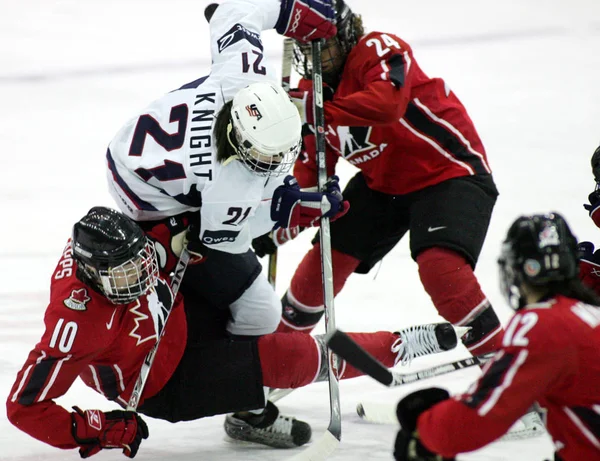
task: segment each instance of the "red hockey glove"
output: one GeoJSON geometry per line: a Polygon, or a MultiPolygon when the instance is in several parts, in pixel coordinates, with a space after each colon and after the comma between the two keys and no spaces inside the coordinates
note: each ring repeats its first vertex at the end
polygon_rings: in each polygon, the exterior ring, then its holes
{"type": "Polygon", "coordinates": [[[421,443],[417,429],[417,421],[419,416],[424,412],[436,404],[449,398],[449,394],[446,390],[438,388],[428,388],[412,393],[405,397],[398,403],[397,410],[397,416],[401,426],[395,442],[394,456],[397,461],[439,461],[454,460],[454,458],[444,458],[430,451],[421,443]]]}
{"type": "Polygon", "coordinates": [[[198,225],[194,221],[195,219],[187,214],[172,217],[161,221],[146,231],[148,237],[154,241],[160,268],[163,274],[169,274],[174,270],[179,258],[184,245],[187,245],[191,257],[189,264],[196,264],[202,261],[208,251],[199,240],[199,234],[198,225]]]}
{"type": "Polygon", "coordinates": [[[270,234],[263,235],[252,240],[252,246],[256,254],[260,259],[266,255],[270,255],[276,252],[278,247],[297,237],[304,228],[297,227],[285,228],[279,227],[270,234]]]}
{"type": "Polygon", "coordinates": [[[335,12],[332,4],[332,0],[281,0],[281,5],[279,17],[275,27],[278,33],[299,41],[304,42],[322,38],[327,39],[336,35],[337,29],[335,25],[335,12]]]}
{"type": "Polygon", "coordinates": [[[579,277],[583,284],[594,291],[594,292],[600,296],[600,249],[595,251],[594,243],[590,242],[580,242],[578,245],[578,250],[580,259],[579,266],[579,277]]]}
{"type": "Polygon", "coordinates": [[[119,448],[123,450],[123,454],[130,458],[135,458],[142,440],[148,438],[149,434],[147,425],[136,412],[116,410],[105,413],[99,410],[89,410],[83,411],[77,407],[72,408],[76,411],[71,413],[72,423],[72,436],[80,447],[79,451],[81,458],[87,458],[97,453],[102,449],[108,449],[119,448]]]}
{"type": "Polygon", "coordinates": [[[319,225],[320,217],[328,217],[333,221],[346,214],[349,209],[349,203],[343,200],[339,185],[339,178],[334,175],[326,183],[324,193],[301,190],[294,176],[288,175],[284,180],[284,184],[275,189],[271,207],[271,219],[276,222],[274,229],[281,227],[285,228],[302,227],[311,227],[319,225]]]}
{"type": "MultiPolygon", "coordinates": [[[[290,98],[297,108],[303,125],[306,124],[314,126],[313,88],[309,90],[291,89],[288,93],[290,98]]],[[[325,102],[333,100],[334,91],[331,87],[324,85],[323,88],[323,97],[325,102]]]]}

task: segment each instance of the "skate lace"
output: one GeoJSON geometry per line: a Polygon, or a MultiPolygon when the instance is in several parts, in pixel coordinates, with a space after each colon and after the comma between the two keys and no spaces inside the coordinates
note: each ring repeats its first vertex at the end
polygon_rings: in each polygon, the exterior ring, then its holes
{"type": "Polygon", "coordinates": [[[391,351],[397,353],[394,365],[398,364],[399,362],[403,365],[408,365],[414,358],[443,351],[441,350],[435,334],[435,329],[436,325],[430,324],[428,325],[421,325],[413,326],[400,330],[398,339],[392,344],[391,351]]]}
{"type": "Polygon", "coordinates": [[[273,424],[266,428],[265,430],[269,432],[283,434],[287,435],[291,435],[292,431],[293,424],[294,418],[284,416],[280,415],[273,423],[273,424]]]}

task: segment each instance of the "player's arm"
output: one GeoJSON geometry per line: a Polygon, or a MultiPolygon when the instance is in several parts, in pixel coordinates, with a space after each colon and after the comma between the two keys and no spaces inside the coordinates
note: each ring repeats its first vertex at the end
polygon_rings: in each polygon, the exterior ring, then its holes
{"type": "Polygon", "coordinates": [[[277,76],[274,69],[265,57],[264,50],[260,35],[262,31],[275,28],[282,35],[301,40],[306,36],[307,40],[319,38],[327,38],[335,35],[336,29],[332,22],[334,15],[330,0],[226,0],[215,10],[210,23],[212,66],[211,75],[220,78],[223,95],[226,101],[232,99],[237,91],[254,82],[263,81],[275,82],[277,76]]]}
{"type": "Polygon", "coordinates": [[[450,457],[460,453],[475,450],[493,441],[506,433],[512,424],[517,421],[557,378],[570,372],[572,364],[569,359],[571,351],[567,343],[558,347],[552,344],[556,336],[550,332],[560,330],[560,325],[551,326],[541,321],[537,311],[526,311],[515,315],[507,327],[503,342],[503,347],[484,369],[484,373],[475,385],[466,394],[441,402],[421,414],[418,418],[417,430],[421,441],[426,448],[441,455],[450,457]]]}
{"type": "Polygon", "coordinates": [[[411,67],[412,59],[412,50],[402,41],[394,35],[382,33],[371,33],[359,42],[352,52],[361,54],[362,58],[360,67],[355,72],[361,82],[362,89],[347,96],[324,103],[325,117],[326,122],[335,121],[335,125],[348,126],[371,126],[388,124],[399,120],[405,113],[410,97],[413,73],[411,67]]]}
{"type": "MultiPolygon", "coordinates": [[[[314,134],[305,126],[303,133],[303,141],[301,153],[295,163],[293,173],[297,180],[301,188],[308,188],[317,186],[317,179],[316,146],[316,139],[314,134]]],[[[326,144],[326,158],[327,178],[335,174],[335,167],[339,157],[333,153],[329,152],[331,148],[326,144]]]]}
{"type": "Polygon", "coordinates": [[[88,322],[80,322],[77,317],[88,313],[80,312],[70,316],[67,308],[62,307],[65,316],[48,314],[45,319],[46,329],[42,339],[30,353],[24,365],[18,374],[7,400],[7,416],[13,425],[35,438],[52,446],[64,449],[80,448],[81,457],[89,457],[104,448],[122,448],[126,456],[135,455],[143,436],[147,436],[147,429],[144,422],[132,412],[115,411],[106,413],[98,410],[90,410],[84,411],[77,408],[72,412],[55,403],[55,399],[65,394],[79,375],[89,364],[93,356],[92,347],[101,347],[101,340],[97,335],[97,330],[91,330],[88,322]]]}

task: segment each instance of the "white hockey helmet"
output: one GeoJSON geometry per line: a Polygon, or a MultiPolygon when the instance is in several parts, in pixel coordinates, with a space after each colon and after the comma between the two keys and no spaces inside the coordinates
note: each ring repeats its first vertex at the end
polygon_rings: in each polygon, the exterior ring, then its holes
{"type": "Polygon", "coordinates": [[[231,121],[227,130],[228,139],[242,161],[251,171],[265,176],[282,174],[290,170],[300,151],[302,141],[301,132],[301,121],[298,110],[284,90],[280,86],[270,83],[254,83],[239,91],[234,97],[231,110],[231,121]]]}

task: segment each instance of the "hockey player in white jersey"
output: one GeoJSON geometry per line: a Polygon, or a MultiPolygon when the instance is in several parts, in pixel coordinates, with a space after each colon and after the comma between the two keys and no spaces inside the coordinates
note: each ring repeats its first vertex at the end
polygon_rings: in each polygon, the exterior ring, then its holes
{"type": "Polygon", "coordinates": [[[236,336],[255,336],[273,332],[279,323],[281,307],[279,300],[263,275],[258,260],[250,248],[252,239],[268,232],[274,227],[317,225],[321,215],[334,219],[347,211],[347,202],[343,201],[336,178],[332,179],[324,193],[301,191],[293,177],[286,175],[299,153],[301,142],[301,121],[296,108],[282,88],[275,83],[276,75],[263,53],[260,31],[275,28],[280,34],[303,41],[335,36],[334,13],[330,0],[227,0],[218,6],[210,22],[211,69],[209,74],[159,98],[125,124],[110,143],[107,152],[107,174],[111,194],[123,212],[140,223],[149,236],[156,240],[161,266],[167,272],[173,268],[187,228],[193,228],[190,238],[199,257],[187,273],[181,290],[183,295],[215,307],[207,323],[207,334],[215,334],[211,326],[223,321],[229,334],[236,336]]]}

